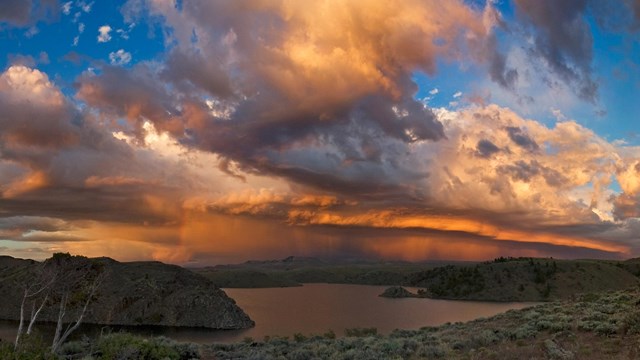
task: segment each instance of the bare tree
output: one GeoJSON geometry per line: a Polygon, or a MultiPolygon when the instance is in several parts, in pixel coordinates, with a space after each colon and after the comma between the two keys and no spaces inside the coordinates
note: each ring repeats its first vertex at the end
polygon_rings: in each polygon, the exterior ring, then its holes
{"type": "Polygon", "coordinates": [[[104,277],[104,273],[99,274],[101,275],[95,277],[90,285],[87,286],[89,287],[83,290],[87,292],[85,296],[86,298],[78,313],[74,322],[69,323],[64,332],[62,331],[68,304],[69,306],[69,298],[71,294],[68,292],[61,295],[60,304],[55,334],[52,344],[51,351],[53,353],[57,352],[58,348],[64,343],[70,334],[78,328],[81,324],[87,311],[88,307],[94,296],[104,277]]]}
{"type": "Polygon", "coordinates": [[[81,324],[84,319],[90,304],[94,297],[105,276],[105,272],[101,264],[86,258],[79,256],[71,256],[68,254],[55,254],[52,258],[52,265],[59,267],[60,274],[52,289],[52,294],[58,302],[58,311],[56,329],[50,352],[55,353],[66,340],[72,332],[76,330],[81,324]],[[66,322],[66,328],[63,328],[66,322]]]}
{"type": "Polygon", "coordinates": [[[45,305],[49,297],[48,293],[57,276],[57,272],[53,271],[42,262],[34,273],[26,277],[23,282],[27,284],[24,288],[23,297],[21,302],[19,327],[17,332],[14,346],[17,348],[24,330],[25,307],[28,301],[31,301],[32,307],[29,322],[26,333],[28,335],[32,332],[33,326],[36,321],[38,316],[45,305]]]}
{"type": "Polygon", "coordinates": [[[89,307],[106,275],[102,263],[82,256],[72,256],[67,253],[56,253],[50,258],[41,263],[36,270],[27,271],[18,281],[30,285],[25,286],[20,307],[20,319],[14,347],[18,347],[25,328],[25,309],[31,303],[31,309],[26,334],[31,334],[33,327],[44,308],[50,315],[53,305],[57,305],[56,328],[50,351],[54,354],[71,334],[82,324],[89,307]]]}

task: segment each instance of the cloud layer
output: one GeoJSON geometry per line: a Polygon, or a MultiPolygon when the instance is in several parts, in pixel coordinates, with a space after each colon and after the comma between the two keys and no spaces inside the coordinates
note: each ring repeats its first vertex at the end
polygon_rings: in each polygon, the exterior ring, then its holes
{"type": "MultiPolygon", "coordinates": [[[[132,62],[133,56],[122,49],[109,53],[110,64],[96,61],[75,80],[73,92],[63,92],[48,75],[29,64],[12,64],[0,76],[0,240],[96,254],[125,254],[117,248],[125,245],[131,258],[151,257],[176,262],[212,257],[222,259],[274,256],[283,248],[306,254],[321,253],[420,259],[453,257],[464,242],[476,250],[459,256],[476,259],[507,254],[624,257],[638,254],[637,236],[640,220],[640,148],[606,140],[575,120],[563,119],[551,124],[525,118],[508,108],[455,93],[456,107],[433,108],[418,100],[415,73],[436,74],[442,66],[467,66],[484,73],[501,90],[517,93],[525,75],[499,41],[506,36],[529,37],[523,48],[545,82],[563,84],[588,103],[598,102],[598,85],[593,73],[593,41],[587,16],[594,6],[588,1],[514,1],[518,26],[507,24],[492,2],[478,8],[461,1],[374,1],[348,2],[333,0],[306,2],[244,0],[225,2],[202,1],[132,0],[122,7],[126,20],[145,21],[163,31],[166,50],[157,60],[132,62]]],[[[22,4],[0,7],[0,20],[21,27],[29,21],[22,4]]],[[[102,26],[97,41],[109,42],[111,26],[102,26]]]]}

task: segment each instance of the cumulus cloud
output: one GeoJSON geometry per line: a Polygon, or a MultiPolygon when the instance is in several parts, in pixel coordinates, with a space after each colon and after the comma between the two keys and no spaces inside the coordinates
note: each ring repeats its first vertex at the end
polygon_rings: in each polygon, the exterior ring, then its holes
{"type": "Polygon", "coordinates": [[[57,146],[72,141],[71,131],[67,131],[71,126],[71,114],[62,94],[49,80],[47,75],[37,70],[29,68],[23,65],[15,65],[8,68],[4,73],[0,74],[0,91],[3,95],[0,99],[0,106],[3,110],[4,115],[0,120],[1,136],[5,148],[10,145],[20,146],[24,145],[45,147],[50,146],[57,146]],[[28,127],[22,126],[29,123],[28,127]]]}
{"type": "Polygon", "coordinates": [[[77,109],[48,78],[43,72],[20,65],[13,65],[0,75],[0,106],[3,116],[0,121],[0,206],[11,214],[23,216],[45,216],[53,218],[134,221],[166,222],[175,215],[176,206],[168,206],[178,193],[175,181],[188,184],[187,176],[180,175],[181,171],[168,175],[166,168],[177,168],[181,166],[163,164],[165,160],[150,150],[136,147],[113,136],[112,131],[92,116],[77,109]]]}
{"type": "MultiPolygon", "coordinates": [[[[220,172],[241,182],[251,175],[271,176],[295,185],[294,193],[258,193],[234,202],[210,198],[202,208],[226,214],[274,216],[294,225],[316,224],[365,227],[376,214],[414,214],[416,218],[447,215],[450,221],[474,226],[449,229],[442,222],[406,222],[429,231],[454,231],[507,241],[526,241],[536,227],[548,235],[535,238],[543,243],[570,226],[576,233],[557,242],[555,246],[581,246],[602,251],[624,252],[628,245],[619,236],[608,245],[590,238],[589,231],[598,228],[603,239],[615,239],[607,224],[617,216],[613,193],[608,185],[627,161],[620,158],[621,149],[573,121],[560,121],[552,128],[496,106],[474,107],[451,111],[429,108],[413,98],[417,88],[411,77],[415,71],[434,73],[439,59],[473,61],[491,71],[495,82],[506,89],[515,84],[518,76],[498,51],[493,29],[502,20],[490,6],[478,12],[459,2],[431,2],[373,3],[366,21],[359,18],[358,4],[324,1],[305,6],[282,2],[265,3],[250,1],[223,3],[193,1],[177,9],[169,1],[146,4],[171,30],[175,44],[163,65],[137,64],[132,71],[106,66],[97,74],[85,74],[79,79],[78,97],[110,119],[128,119],[130,127],[122,130],[126,136],[143,141],[146,123],[189,148],[216,154],[220,172]],[[327,208],[302,205],[292,199],[310,191],[335,198],[333,217],[323,215],[327,208]],[[478,230],[478,224],[489,224],[499,230],[487,232],[478,230]],[[388,203],[399,209],[389,213],[388,203]]],[[[534,31],[533,53],[543,58],[573,39],[584,41],[549,63],[556,73],[569,69],[562,78],[579,88],[590,80],[590,59],[576,59],[582,53],[589,55],[588,41],[575,31],[585,25],[568,10],[582,10],[579,3],[563,5],[539,5],[518,1],[519,14],[534,31]],[[539,16],[540,6],[548,6],[561,25],[552,24],[539,16]]]]}
{"type": "Polygon", "coordinates": [[[97,40],[99,43],[103,43],[108,42],[112,39],[110,33],[112,29],[109,25],[104,25],[99,27],[98,32],[97,40]]]}
{"type": "Polygon", "coordinates": [[[70,14],[73,3],[73,1],[69,1],[63,4],[62,3],[61,9],[64,15],[68,15],[70,14]]]}
{"type": "Polygon", "coordinates": [[[77,2],[77,6],[84,12],[86,13],[90,13],[94,4],[94,1],[88,2],[82,0],[77,2]]]}
{"type": "MultiPolygon", "coordinates": [[[[516,91],[527,75],[509,54],[500,54],[496,29],[508,29],[491,2],[481,10],[461,1],[371,1],[366,4],[333,0],[306,2],[244,0],[225,2],[198,0],[184,2],[135,0],[122,7],[130,25],[138,12],[147,11],[163,28],[169,50],[163,58],[131,65],[131,54],[122,49],[109,53],[109,62],[77,77],[75,100],[82,101],[82,108],[66,97],[45,74],[33,68],[35,62],[15,64],[0,75],[0,205],[11,216],[0,215],[0,231],[16,241],[59,242],[68,235],[65,247],[89,254],[110,248],[103,234],[131,245],[132,253],[175,261],[210,251],[224,253],[240,243],[256,247],[255,237],[281,239],[339,239],[339,231],[358,232],[361,239],[383,232],[403,246],[431,253],[424,239],[461,237],[488,244],[499,241],[509,248],[520,246],[531,254],[563,253],[573,248],[582,253],[618,256],[636,251],[632,236],[640,210],[637,150],[605,140],[574,121],[560,118],[552,127],[496,105],[472,105],[454,110],[433,109],[416,99],[415,72],[434,74],[440,62],[460,62],[487,69],[489,79],[506,91],[516,91]],[[210,241],[211,224],[220,224],[219,239],[210,241]],[[621,194],[610,189],[614,179],[621,185],[621,194]],[[25,228],[35,228],[37,236],[25,236],[25,228]]],[[[522,58],[532,55],[589,102],[597,98],[591,75],[592,39],[581,32],[590,26],[581,15],[587,10],[584,0],[562,3],[517,1],[517,17],[525,22],[520,31],[532,39],[522,58]]],[[[402,248],[362,242],[356,251],[400,255],[402,248]]],[[[110,25],[99,27],[98,42],[111,40],[110,25]]]]}
{"type": "Polygon", "coordinates": [[[113,65],[125,65],[131,62],[131,54],[123,49],[121,49],[115,52],[111,52],[109,55],[110,63],[113,65]]]}
{"type": "Polygon", "coordinates": [[[160,130],[168,131],[182,142],[197,148],[217,153],[239,164],[239,171],[268,173],[315,186],[368,190],[359,186],[360,181],[375,175],[380,183],[375,187],[393,192],[398,176],[416,176],[394,158],[407,144],[441,140],[446,136],[433,111],[413,98],[417,87],[412,78],[414,71],[435,72],[437,59],[487,62],[485,46],[493,25],[479,12],[458,1],[371,2],[364,19],[360,4],[326,0],[304,5],[278,1],[265,5],[257,0],[234,3],[188,2],[179,10],[169,2],[149,2],[149,10],[165,19],[177,43],[160,72],[136,68],[136,73],[105,71],[106,76],[86,77],[80,81],[80,98],[108,113],[126,115],[136,129],[148,119],[160,130]],[[172,94],[164,94],[165,82],[181,93],[179,102],[172,94]],[[133,85],[128,96],[122,96],[121,83],[133,85]],[[203,97],[215,100],[216,109],[210,109],[203,97]],[[330,168],[342,169],[331,173],[330,168]]]}

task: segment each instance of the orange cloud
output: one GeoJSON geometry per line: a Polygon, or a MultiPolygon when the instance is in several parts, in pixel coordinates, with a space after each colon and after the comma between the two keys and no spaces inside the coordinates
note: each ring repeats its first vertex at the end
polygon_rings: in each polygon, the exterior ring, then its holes
{"type": "Polygon", "coordinates": [[[47,176],[44,172],[40,171],[33,171],[24,177],[17,179],[5,186],[0,186],[2,197],[7,198],[13,198],[37,189],[42,188],[48,185],[49,183],[47,176]]]}
{"type": "Polygon", "coordinates": [[[580,247],[597,250],[628,254],[629,247],[609,242],[569,236],[564,236],[536,231],[529,231],[510,229],[493,225],[485,221],[479,221],[467,218],[437,215],[433,216],[427,215],[406,215],[393,211],[375,211],[354,215],[345,215],[323,211],[318,212],[293,210],[289,214],[289,220],[292,224],[303,225],[323,225],[356,226],[379,228],[417,229],[426,229],[453,232],[463,232],[499,240],[550,244],[559,246],[580,247]]]}
{"type": "Polygon", "coordinates": [[[134,178],[122,176],[106,177],[91,176],[85,180],[85,186],[90,187],[115,186],[140,185],[148,184],[147,182],[141,179],[134,178]]]}

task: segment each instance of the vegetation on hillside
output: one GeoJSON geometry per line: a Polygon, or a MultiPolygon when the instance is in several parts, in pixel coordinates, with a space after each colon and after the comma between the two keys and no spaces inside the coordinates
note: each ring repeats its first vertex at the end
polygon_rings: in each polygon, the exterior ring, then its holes
{"type": "Polygon", "coordinates": [[[411,274],[408,278],[407,285],[426,288],[429,296],[434,298],[497,301],[546,301],[554,299],[565,299],[575,294],[591,292],[620,290],[635,286],[639,283],[638,278],[625,269],[620,262],[589,260],[566,260],[523,258],[499,258],[493,261],[469,266],[447,266],[411,274]]]}

